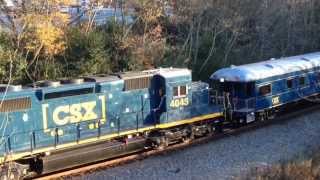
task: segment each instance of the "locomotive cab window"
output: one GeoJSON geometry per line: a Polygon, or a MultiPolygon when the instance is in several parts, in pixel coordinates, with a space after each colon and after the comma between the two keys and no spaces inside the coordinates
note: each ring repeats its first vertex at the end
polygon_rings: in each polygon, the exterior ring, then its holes
{"type": "Polygon", "coordinates": [[[179,95],[179,88],[177,87],[173,87],[173,95],[174,97],[178,97],[179,95]]]}
{"type": "Polygon", "coordinates": [[[173,87],[173,97],[177,98],[181,97],[185,97],[187,94],[187,86],[175,86],[177,87],[173,87]]]}
{"type": "Polygon", "coordinates": [[[287,88],[290,89],[293,87],[293,79],[288,79],[287,82],[287,88]]]}
{"type": "Polygon", "coordinates": [[[267,95],[271,93],[271,84],[267,84],[269,85],[266,85],[259,87],[259,93],[262,97],[263,96],[267,95]]]}
{"type": "Polygon", "coordinates": [[[186,96],[187,92],[186,86],[180,86],[180,96],[186,96]]]}

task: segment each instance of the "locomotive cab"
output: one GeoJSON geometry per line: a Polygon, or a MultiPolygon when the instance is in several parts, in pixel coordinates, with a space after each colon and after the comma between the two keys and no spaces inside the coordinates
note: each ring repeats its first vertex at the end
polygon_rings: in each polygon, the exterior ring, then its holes
{"type": "Polygon", "coordinates": [[[191,80],[191,72],[185,68],[181,70],[171,68],[173,69],[161,69],[158,74],[153,76],[151,89],[152,89],[153,98],[151,100],[151,105],[154,110],[156,124],[160,124],[167,123],[181,119],[186,119],[189,114],[185,112],[189,107],[192,103],[191,80]]]}

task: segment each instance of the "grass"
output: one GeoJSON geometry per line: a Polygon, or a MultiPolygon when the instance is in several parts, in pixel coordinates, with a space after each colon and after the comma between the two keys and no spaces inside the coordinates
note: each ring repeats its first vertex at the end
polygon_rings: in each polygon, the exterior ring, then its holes
{"type": "Polygon", "coordinates": [[[257,167],[251,170],[246,174],[242,176],[235,178],[237,180],[320,180],[320,149],[310,155],[302,155],[298,157],[293,160],[285,162],[281,162],[277,164],[268,167],[257,167]]]}

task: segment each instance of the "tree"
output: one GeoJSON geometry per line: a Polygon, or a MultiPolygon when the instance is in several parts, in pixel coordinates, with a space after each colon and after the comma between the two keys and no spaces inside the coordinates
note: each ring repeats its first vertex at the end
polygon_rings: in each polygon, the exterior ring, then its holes
{"type": "Polygon", "coordinates": [[[22,1],[22,3],[16,3],[14,9],[10,9],[4,5],[3,0],[0,7],[0,13],[6,16],[7,21],[0,22],[2,26],[6,28],[8,35],[10,36],[12,47],[14,51],[26,58],[27,68],[25,69],[31,80],[42,78],[50,78],[49,73],[53,77],[55,73],[48,72],[52,70],[51,66],[54,62],[54,56],[62,53],[65,49],[65,29],[69,21],[69,15],[59,12],[59,7],[63,5],[67,5],[71,2],[68,0],[36,0],[22,1]],[[38,68],[41,64],[45,68],[38,68]]]}
{"type": "Polygon", "coordinates": [[[109,51],[107,45],[106,38],[108,35],[104,32],[98,30],[89,32],[88,34],[83,34],[82,31],[77,28],[72,28],[67,32],[68,39],[68,43],[65,57],[66,57],[68,63],[64,63],[63,70],[63,74],[67,77],[76,77],[80,75],[105,74],[111,73],[113,69],[110,57],[109,56],[109,51]]]}

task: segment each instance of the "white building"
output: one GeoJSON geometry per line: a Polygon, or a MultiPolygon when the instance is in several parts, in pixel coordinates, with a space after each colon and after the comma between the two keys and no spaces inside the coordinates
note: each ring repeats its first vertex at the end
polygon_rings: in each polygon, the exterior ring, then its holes
{"type": "Polygon", "coordinates": [[[99,2],[99,1],[97,2],[93,0],[71,0],[74,2],[71,4],[78,6],[85,7],[89,7],[90,5],[90,3],[95,3],[93,4],[97,7],[102,7],[109,4],[109,5],[114,3],[114,0],[106,0],[99,2]]]}
{"type": "Polygon", "coordinates": [[[14,4],[12,0],[4,0],[5,5],[8,7],[14,7],[14,4]]]}
{"type": "Polygon", "coordinates": [[[89,6],[90,0],[73,0],[73,3],[71,3],[75,6],[78,6],[85,7],[89,6]]]}

